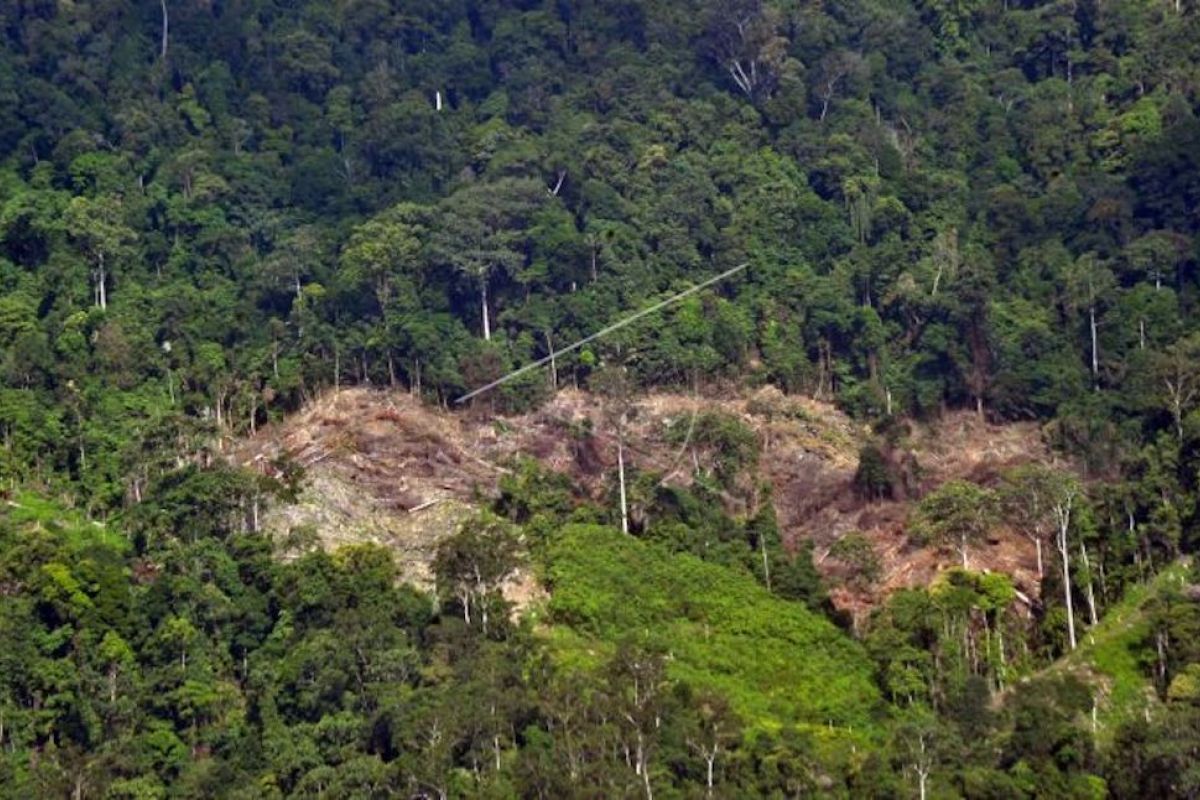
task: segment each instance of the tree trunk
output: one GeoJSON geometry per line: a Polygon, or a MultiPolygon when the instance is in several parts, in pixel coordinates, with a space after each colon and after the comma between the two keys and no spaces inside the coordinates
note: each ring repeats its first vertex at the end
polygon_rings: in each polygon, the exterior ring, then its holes
{"type": "Polygon", "coordinates": [[[920,753],[918,762],[914,766],[918,777],[919,793],[920,800],[926,800],[927,796],[927,782],[930,772],[929,760],[927,757],[927,748],[924,734],[918,734],[920,753]]]}
{"type": "Polygon", "coordinates": [[[624,434],[623,427],[623,418],[622,421],[622,429],[618,435],[618,470],[620,502],[621,521],[622,533],[629,534],[627,500],[625,474],[623,439],[624,434]]]}
{"type": "Polygon", "coordinates": [[[1170,397],[1172,418],[1174,422],[1178,440],[1182,444],[1183,438],[1182,418],[1183,410],[1183,384],[1182,379],[1179,383],[1179,388],[1177,389],[1173,382],[1169,379],[1165,381],[1170,397]]]}
{"type": "Polygon", "coordinates": [[[1037,569],[1039,581],[1044,577],[1044,568],[1042,546],[1042,542],[1040,536],[1034,539],[1037,561],[1037,569]]]}
{"type": "Polygon", "coordinates": [[[1098,390],[1098,357],[1097,324],[1096,320],[1095,305],[1089,306],[1089,324],[1091,340],[1091,369],[1093,380],[1093,388],[1098,390]]]}
{"type": "Polygon", "coordinates": [[[166,0],[160,0],[162,24],[161,25],[161,42],[160,57],[165,61],[168,51],[168,41],[169,25],[168,12],[166,0]]]}
{"type": "Polygon", "coordinates": [[[1082,559],[1087,578],[1085,593],[1089,609],[1089,616],[1090,622],[1093,627],[1098,624],[1098,619],[1093,584],[1090,567],[1090,562],[1086,548],[1081,541],[1080,550],[1082,559]]]}
{"type": "Polygon", "coordinates": [[[102,310],[106,310],[107,306],[106,281],[106,268],[102,252],[99,256],[97,278],[97,304],[102,310]]]}
{"type": "Polygon", "coordinates": [[[637,751],[638,771],[641,775],[645,792],[646,800],[653,800],[653,794],[648,772],[648,760],[643,740],[643,736],[639,730],[638,737],[638,746],[637,751]]]}
{"type": "Polygon", "coordinates": [[[759,541],[764,573],[764,583],[765,587],[769,592],[771,589],[771,585],[768,554],[765,545],[765,536],[759,535],[759,541]]]}
{"type": "Polygon", "coordinates": [[[557,391],[559,383],[558,377],[558,373],[555,354],[550,331],[546,330],[545,335],[548,349],[550,353],[550,360],[552,383],[553,390],[557,391]]]}
{"type": "Polygon", "coordinates": [[[1060,516],[1060,522],[1057,543],[1062,562],[1064,602],[1067,613],[1069,645],[1072,651],[1077,647],[1073,609],[1073,603],[1070,582],[1069,555],[1069,544],[1067,538],[1069,523],[1069,510],[1067,510],[1065,521],[1060,516]]]}
{"type": "Polygon", "coordinates": [[[488,304],[488,290],[486,278],[481,279],[481,296],[482,324],[483,336],[485,341],[490,341],[491,335],[490,322],[488,304]]]}
{"type": "Polygon", "coordinates": [[[1007,664],[1004,644],[1003,631],[1003,619],[998,615],[996,623],[996,629],[999,663],[999,667],[997,671],[997,677],[1000,689],[1004,690],[1004,676],[1007,664]]]}

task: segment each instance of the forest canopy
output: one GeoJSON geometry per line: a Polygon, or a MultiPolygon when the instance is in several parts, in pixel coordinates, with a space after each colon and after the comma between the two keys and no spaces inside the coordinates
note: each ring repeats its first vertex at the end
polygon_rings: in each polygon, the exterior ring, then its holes
{"type": "MultiPolygon", "coordinates": [[[[1187,557],[1196,549],[1200,427],[1200,15],[1196,0],[847,0],[340,0],[14,0],[0,4],[0,708],[0,795],[18,797],[383,797],[738,796],[1191,797],[1199,795],[1200,622],[1187,557]],[[293,496],[304,476],[281,461],[277,480],[224,467],[226,446],[338,386],[391,387],[436,407],[645,306],[745,262],[738,276],[474,401],[484,413],[530,410],[564,385],[608,395],[677,388],[716,394],[768,385],[831,403],[879,435],[861,456],[855,488],[862,503],[907,495],[888,443],[905,424],[965,408],[994,423],[1033,420],[1080,478],[1047,467],[946,484],[916,504],[913,532],[961,557],[934,585],[897,592],[860,630],[833,612],[809,549],[785,547],[769,501],[737,516],[719,498],[758,445],[729,419],[707,416],[682,436],[709,436],[726,461],[693,490],[641,484],[654,523],[625,538],[612,514],[528,466],[439,552],[430,593],[400,584],[393,553],[366,544],[331,553],[258,535],[259,508],[293,496]],[[1008,576],[972,571],[974,548],[1000,523],[1036,542],[1043,603],[1029,622],[1008,576]],[[555,587],[539,622],[515,617],[499,587],[519,568],[555,587]],[[1087,657],[1123,705],[1109,718],[1072,665],[1087,657]]],[[[852,531],[833,555],[861,583],[878,579],[870,543],[852,531]]]]}

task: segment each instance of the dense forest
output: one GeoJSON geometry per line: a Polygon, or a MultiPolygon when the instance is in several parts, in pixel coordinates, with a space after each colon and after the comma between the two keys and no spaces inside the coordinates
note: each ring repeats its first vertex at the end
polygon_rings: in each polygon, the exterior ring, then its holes
{"type": "MultiPolygon", "coordinates": [[[[0,10],[0,797],[313,797],[1200,797],[1200,611],[1189,554],[1200,545],[1200,7],[1192,0],[853,0],[826,4],[779,0],[7,0],[0,10]],[[259,507],[294,495],[305,476],[285,463],[270,478],[225,467],[224,449],[333,387],[390,387],[447,409],[465,391],[743,262],[738,276],[477,400],[472,413],[525,411],[567,384],[606,395],[671,388],[721,394],[768,384],[832,403],[879,434],[858,468],[864,497],[893,491],[891,447],[907,423],[966,407],[995,423],[1034,419],[1074,473],[1044,465],[1010,471],[995,485],[949,482],[915,505],[913,536],[955,549],[963,564],[932,586],[899,592],[856,631],[832,607],[807,551],[787,552],[768,502],[739,515],[720,499],[734,471],[759,455],[736,421],[712,418],[704,435],[730,456],[729,475],[652,496],[654,526],[619,536],[613,514],[530,462],[514,468],[498,498],[439,548],[434,594],[401,584],[390,552],[365,545],[332,552],[256,532],[259,507]],[[998,518],[1029,531],[1045,554],[1042,606],[1032,623],[1015,613],[1012,581],[971,568],[971,547],[998,518]],[[1147,685],[1155,705],[1097,722],[1098,692],[1060,659],[1087,654],[1147,685]],[[510,615],[500,586],[516,567],[537,573],[550,597],[535,617],[510,615]],[[1130,640],[1117,656],[1104,632],[1130,640]]],[[[849,538],[837,555],[872,581],[870,547],[849,538]]]]}

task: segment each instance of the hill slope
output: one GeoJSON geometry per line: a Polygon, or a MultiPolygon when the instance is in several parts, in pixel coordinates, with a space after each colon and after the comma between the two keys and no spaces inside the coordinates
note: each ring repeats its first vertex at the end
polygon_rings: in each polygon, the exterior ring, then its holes
{"type": "MultiPolygon", "coordinates": [[[[298,502],[271,510],[264,523],[280,536],[307,525],[329,546],[369,540],[396,550],[407,578],[428,584],[428,565],[437,543],[495,491],[516,457],[532,457],[546,469],[568,476],[583,497],[608,503],[618,460],[609,407],[600,396],[570,389],[559,392],[539,410],[521,415],[446,413],[398,392],[352,389],[329,394],[295,415],[235,445],[229,457],[237,464],[269,470],[272,461],[286,455],[307,469],[307,485],[298,502]]],[[[656,473],[664,484],[684,486],[716,470],[723,455],[714,443],[679,437],[699,415],[719,414],[749,430],[761,451],[756,463],[735,480],[744,488],[762,480],[773,487],[772,499],[784,539],[792,547],[811,540],[818,566],[834,585],[834,602],[859,614],[896,588],[926,585],[955,556],[914,545],[905,533],[910,499],[900,496],[865,502],[852,488],[860,448],[871,435],[830,404],[769,389],[720,397],[655,393],[638,397],[631,408],[626,457],[631,473],[656,473]],[[853,530],[866,534],[882,566],[879,581],[869,586],[842,586],[836,559],[826,559],[831,544],[853,530]]],[[[1006,466],[1049,458],[1036,424],[993,425],[959,412],[930,425],[916,425],[901,447],[920,469],[918,492],[957,477],[986,481],[1006,466]]],[[[1032,544],[1009,529],[997,528],[978,555],[979,567],[1010,574],[1028,596],[1038,596],[1032,544]]],[[[726,496],[729,514],[746,513],[740,497],[726,496]]]]}
{"type": "Polygon", "coordinates": [[[593,526],[570,526],[554,541],[549,554],[550,620],[570,627],[579,637],[569,647],[613,646],[627,638],[666,650],[669,660],[668,673],[697,688],[720,691],[751,724],[773,727],[795,722],[867,730],[880,701],[865,651],[827,620],[798,604],[777,599],[749,578],[685,554],[672,554],[608,528],[593,526]]]}

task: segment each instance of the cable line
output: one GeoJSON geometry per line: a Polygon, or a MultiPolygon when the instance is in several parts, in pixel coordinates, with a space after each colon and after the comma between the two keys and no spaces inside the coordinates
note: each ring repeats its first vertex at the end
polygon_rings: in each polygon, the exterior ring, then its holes
{"type": "Polygon", "coordinates": [[[604,328],[568,346],[552,352],[548,355],[461,396],[455,402],[459,404],[504,384],[521,375],[545,365],[560,356],[575,350],[588,343],[624,327],[641,318],[658,311],[675,302],[734,275],[746,268],[749,263],[743,263],[674,295],[604,328]]]}

